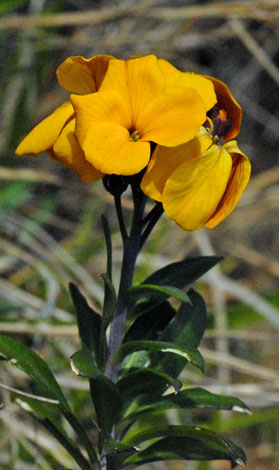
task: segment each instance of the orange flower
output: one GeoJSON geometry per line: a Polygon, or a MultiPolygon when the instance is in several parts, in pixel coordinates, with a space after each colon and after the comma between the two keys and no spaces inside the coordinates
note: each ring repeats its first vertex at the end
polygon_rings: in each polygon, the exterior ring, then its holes
{"type": "Polygon", "coordinates": [[[230,141],[222,146],[217,143],[218,139],[210,134],[210,131],[202,127],[199,133],[190,142],[174,148],[169,148],[157,146],[141,183],[141,187],[145,194],[152,198],[163,203],[163,207],[167,215],[185,230],[191,231],[201,229],[204,225],[210,228],[214,227],[230,214],[237,204],[249,180],[250,174],[250,163],[248,158],[239,150],[236,141],[230,141]]]}
{"type": "MultiPolygon", "coordinates": [[[[98,93],[81,96],[72,95],[71,99],[76,115],[76,127],[75,134],[87,160],[100,171],[107,174],[130,175],[138,173],[148,164],[150,157],[150,141],[165,146],[174,146],[179,145],[194,137],[200,126],[205,121],[207,108],[196,86],[191,87],[191,80],[186,85],[168,85],[165,75],[160,69],[159,62],[154,55],[125,61],[121,60],[111,60],[106,74],[98,93]]],[[[209,80],[203,79],[209,86],[216,102],[214,90],[209,80]]]]}
{"type": "MultiPolygon", "coordinates": [[[[60,162],[78,174],[83,182],[88,183],[101,179],[103,175],[90,164],[86,160],[83,152],[76,139],[74,134],[75,122],[75,116],[72,104],[68,101],[58,108],[49,116],[36,126],[25,138],[20,144],[16,150],[16,154],[20,156],[27,154],[35,156],[46,150],[52,159],[60,162]]],[[[80,56],[70,57],[61,64],[57,71],[57,75],[60,85],[70,92],[82,94],[93,93],[99,89],[107,69],[109,60],[114,57],[102,55],[87,59],[80,56]]]]}

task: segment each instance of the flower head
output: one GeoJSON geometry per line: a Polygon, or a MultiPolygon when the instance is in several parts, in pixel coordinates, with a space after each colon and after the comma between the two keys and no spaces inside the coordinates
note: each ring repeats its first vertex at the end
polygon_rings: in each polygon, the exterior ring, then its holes
{"type": "MultiPolygon", "coordinates": [[[[127,60],[111,60],[103,82],[98,93],[80,96],[72,95],[71,99],[76,115],[76,127],[75,134],[87,160],[93,164],[100,171],[107,174],[130,175],[138,173],[148,164],[150,157],[150,142],[173,147],[192,139],[204,121],[207,108],[201,95],[197,90],[197,86],[191,87],[191,83],[175,85],[168,83],[164,74],[161,70],[158,60],[155,55],[127,60]]],[[[211,88],[216,102],[215,92],[209,80],[205,79],[211,88]]]]}
{"type": "Polygon", "coordinates": [[[92,182],[100,178],[105,174],[132,175],[141,171],[149,162],[152,143],[174,147],[192,139],[206,118],[206,113],[216,102],[216,95],[211,80],[195,74],[182,74],[165,61],[159,60],[154,56],[130,59],[126,61],[116,59],[111,56],[101,55],[88,59],[79,56],[67,58],[57,71],[57,77],[61,86],[72,93],[71,102],[66,102],[31,131],[18,147],[16,151],[17,155],[29,154],[35,156],[46,150],[52,158],[62,163],[77,173],[84,182],[92,182]]]}
{"type": "Polygon", "coordinates": [[[235,141],[229,141],[238,134],[241,122],[241,109],[225,84],[217,79],[193,73],[180,71],[163,59],[158,59],[153,55],[120,60],[108,55],[101,55],[86,59],[80,56],[67,58],[57,70],[57,77],[61,86],[72,93],[71,100],[66,102],[34,128],[15,150],[17,155],[29,154],[35,156],[44,151],[79,175],[83,182],[89,183],[108,175],[133,176],[146,168],[141,187],[148,196],[162,202],[167,215],[186,230],[196,230],[203,226],[214,227],[230,213],[236,205],[249,179],[251,162],[239,149],[235,141]],[[226,144],[220,146],[221,137],[226,144]],[[155,146],[155,150],[151,158],[151,151],[155,146]]]}

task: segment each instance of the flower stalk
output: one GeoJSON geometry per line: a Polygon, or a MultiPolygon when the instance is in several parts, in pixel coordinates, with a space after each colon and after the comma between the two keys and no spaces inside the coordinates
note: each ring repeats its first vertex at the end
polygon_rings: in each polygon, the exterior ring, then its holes
{"type": "Polygon", "coordinates": [[[123,242],[123,254],[117,306],[115,310],[110,332],[108,350],[108,356],[105,374],[111,381],[115,382],[117,378],[118,367],[113,362],[113,357],[121,345],[123,340],[126,320],[128,307],[125,297],[128,289],[132,285],[136,261],[141,247],[141,238],[142,222],[147,198],[140,189],[137,181],[131,184],[134,206],[134,211],[130,234],[128,235],[123,216],[121,204],[121,196],[115,196],[115,202],[118,219],[123,242]]]}

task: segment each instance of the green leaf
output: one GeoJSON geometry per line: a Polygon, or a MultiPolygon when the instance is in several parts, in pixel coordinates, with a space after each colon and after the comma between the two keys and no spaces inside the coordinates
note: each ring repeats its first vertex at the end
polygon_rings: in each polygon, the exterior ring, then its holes
{"type": "MultiPolygon", "coordinates": [[[[146,278],[140,286],[149,285],[165,286],[180,289],[184,288],[195,281],[222,260],[222,257],[208,256],[203,257],[198,257],[171,264],[157,271],[150,276],[146,278]]],[[[138,290],[139,286],[135,286],[131,288],[129,295],[130,307],[128,317],[135,318],[148,311],[152,306],[154,309],[155,303],[159,304],[170,296],[177,297],[174,295],[162,295],[153,293],[152,298],[150,291],[138,290]],[[150,305],[150,300],[152,300],[152,305],[150,305]]]]}
{"type": "Polygon", "coordinates": [[[141,285],[134,286],[128,289],[126,297],[127,300],[130,305],[137,302],[143,303],[148,301],[155,300],[160,300],[160,302],[164,301],[166,298],[171,297],[175,298],[182,302],[189,302],[189,298],[185,292],[175,287],[169,286],[156,285],[146,284],[139,284],[141,285]]]}
{"type": "Polygon", "coordinates": [[[133,434],[123,440],[127,444],[135,444],[156,438],[161,439],[140,452],[126,459],[124,465],[136,464],[141,465],[151,462],[173,459],[180,460],[230,460],[234,466],[238,464],[245,465],[246,461],[246,456],[242,449],[237,446],[230,441],[209,430],[196,427],[182,426],[164,426],[160,427],[155,427],[139,432],[133,434]]]}
{"type": "Polygon", "coordinates": [[[105,364],[107,352],[107,346],[106,331],[108,326],[112,320],[114,312],[116,308],[117,304],[117,297],[114,286],[108,273],[105,273],[100,276],[103,278],[105,286],[104,291],[104,298],[102,318],[101,322],[100,343],[100,363],[102,367],[105,364]]]}
{"type": "MultiPolygon", "coordinates": [[[[184,303],[182,304],[174,317],[162,333],[158,336],[158,340],[172,343],[176,346],[196,349],[199,345],[204,333],[206,325],[206,308],[203,299],[198,293],[191,289],[188,293],[191,303],[184,303]]],[[[188,361],[184,358],[176,357],[172,355],[168,355],[163,357],[161,356],[156,356],[152,363],[152,367],[157,364],[160,370],[172,375],[174,377],[178,377],[188,361]]]]}
{"type": "Polygon", "coordinates": [[[76,374],[90,379],[90,388],[92,399],[95,409],[98,425],[103,432],[105,436],[108,436],[111,431],[112,427],[119,418],[122,407],[122,400],[117,387],[106,377],[98,370],[93,356],[88,350],[84,349],[73,354],[71,358],[71,364],[72,368],[76,374]]]}
{"type": "Polygon", "coordinates": [[[205,304],[202,298],[198,293],[191,289],[188,293],[189,298],[191,303],[183,303],[174,317],[168,325],[159,336],[159,341],[165,341],[172,342],[177,345],[197,348],[199,345],[204,333],[206,325],[206,309],[205,304]]]}
{"type": "Polygon", "coordinates": [[[16,397],[15,401],[23,410],[28,412],[40,422],[59,442],[69,453],[73,457],[77,463],[80,463],[82,468],[90,470],[91,466],[89,464],[83,456],[73,440],[71,439],[62,427],[58,418],[57,413],[57,406],[48,403],[42,402],[37,402],[33,400],[27,398],[21,397],[16,397]]]}
{"type": "Polygon", "coordinates": [[[223,259],[222,257],[208,256],[198,257],[184,260],[180,262],[172,263],[160,269],[154,273],[144,280],[143,284],[151,284],[172,286],[181,289],[194,282],[223,259]]]}
{"type": "Polygon", "coordinates": [[[20,396],[15,396],[14,400],[20,407],[34,416],[38,419],[47,419],[51,422],[56,426],[62,430],[61,426],[60,428],[59,410],[57,405],[44,402],[38,402],[29,398],[24,397],[20,396]]]}
{"type": "Polygon", "coordinates": [[[203,370],[204,366],[203,360],[201,355],[197,349],[177,347],[173,343],[158,341],[132,341],[122,345],[114,357],[114,362],[118,362],[128,355],[136,351],[146,350],[150,352],[159,352],[170,353],[175,354],[182,357],[190,362],[201,370],[203,370]]]}
{"type": "Polygon", "coordinates": [[[112,280],[112,248],[111,233],[109,225],[107,219],[103,214],[102,217],[102,222],[105,239],[106,244],[107,256],[107,274],[109,279],[112,280]]]}
{"type": "Polygon", "coordinates": [[[204,408],[209,408],[221,410],[227,410],[250,413],[249,409],[242,401],[237,398],[233,397],[214,394],[201,388],[193,388],[180,391],[161,397],[153,398],[152,395],[149,399],[145,397],[143,404],[141,400],[138,401],[138,409],[133,411],[128,417],[128,419],[137,419],[146,413],[148,413],[171,409],[181,409],[204,408]]]}
{"type": "Polygon", "coordinates": [[[126,445],[120,442],[116,441],[112,439],[108,439],[104,447],[104,453],[106,457],[107,461],[107,470],[118,470],[121,468],[124,461],[127,457],[134,454],[139,450],[135,447],[130,445],[126,445]]]}
{"type": "Polygon", "coordinates": [[[104,303],[102,319],[102,329],[105,331],[111,320],[112,320],[113,314],[116,308],[117,302],[117,297],[116,292],[114,286],[111,281],[108,274],[106,273],[105,273],[100,276],[103,278],[105,285],[105,290],[104,303]]]}
{"type": "Polygon", "coordinates": [[[163,388],[161,387],[168,387],[172,385],[177,393],[181,388],[182,384],[179,380],[175,379],[168,375],[163,373],[160,373],[148,368],[142,368],[130,373],[125,377],[117,382],[117,386],[119,390],[124,402],[129,398],[137,397],[143,394],[155,394],[163,388]]]}
{"type": "Polygon", "coordinates": [[[94,378],[100,374],[100,370],[98,368],[94,357],[90,351],[85,348],[81,350],[76,352],[71,356],[70,361],[72,370],[79,376],[87,378],[94,378]]]}
{"type": "Polygon", "coordinates": [[[55,399],[59,401],[59,406],[62,411],[67,413],[71,412],[70,408],[66,400],[60,387],[45,361],[34,352],[15,340],[7,336],[0,335],[0,354],[4,360],[9,360],[13,364],[25,372],[36,384],[40,392],[47,398],[55,399]]]}
{"type": "Polygon", "coordinates": [[[170,302],[165,301],[154,307],[154,303],[152,302],[149,303],[149,310],[134,321],[128,330],[126,334],[123,342],[147,339],[148,340],[153,340],[157,339],[159,332],[166,328],[166,327],[170,321],[175,315],[176,311],[169,303],[170,302]]]}
{"type": "Polygon", "coordinates": [[[81,438],[82,438],[91,462],[97,462],[97,457],[93,448],[84,430],[71,410],[66,400],[60,387],[45,361],[34,352],[15,340],[7,336],[0,336],[0,356],[2,356],[4,360],[9,360],[13,364],[25,372],[36,384],[40,392],[47,398],[55,399],[59,401],[59,408],[72,427],[81,438]]]}
{"type": "Polygon", "coordinates": [[[76,309],[78,325],[79,334],[82,346],[94,353],[97,361],[99,357],[99,347],[101,324],[101,316],[96,312],[88,305],[87,301],[78,288],[74,283],[70,283],[69,286],[71,295],[76,309]]]}

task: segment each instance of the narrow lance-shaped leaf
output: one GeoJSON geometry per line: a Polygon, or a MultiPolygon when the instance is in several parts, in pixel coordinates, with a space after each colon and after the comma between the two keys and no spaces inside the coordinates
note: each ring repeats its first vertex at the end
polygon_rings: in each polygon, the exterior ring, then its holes
{"type": "Polygon", "coordinates": [[[117,301],[117,297],[116,292],[114,286],[107,273],[105,273],[100,276],[103,278],[105,286],[105,290],[104,303],[103,309],[102,324],[102,329],[105,331],[111,320],[116,307],[117,301]]]}
{"type": "Polygon", "coordinates": [[[13,362],[11,363],[24,371],[36,384],[39,390],[45,397],[57,400],[59,401],[59,407],[64,411],[69,412],[71,411],[69,406],[60,387],[45,361],[34,352],[22,344],[10,337],[6,336],[0,335],[0,354],[4,359],[13,362]]]}
{"type": "Polygon", "coordinates": [[[114,358],[114,363],[120,362],[123,358],[132,353],[136,351],[146,350],[150,352],[157,352],[170,353],[175,354],[182,357],[190,362],[201,370],[203,370],[204,366],[203,360],[201,355],[197,349],[191,348],[184,348],[175,346],[173,343],[157,341],[132,341],[122,345],[119,349],[114,358]]]}
{"type": "Polygon", "coordinates": [[[96,312],[89,306],[87,301],[80,291],[78,287],[73,283],[69,284],[70,291],[76,310],[78,325],[79,334],[82,346],[93,352],[98,362],[99,346],[101,326],[101,316],[96,312]]]}
{"type": "Polygon", "coordinates": [[[208,256],[197,257],[170,264],[158,270],[143,281],[143,284],[151,284],[172,286],[178,288],[184,288],[198,279],[209,270],[222,260],[222,257],[208,256]]]}
{"type": "Polygon", "coordinates": [[[104,282],[104,297],[102,317],[101,325],[100,340],[100,356],[101,360],[100,361],[102,367],[105,363],[107,352],[107,348],[106,331],[108,326],[112,320],[114,311],[115,311],[117,303],[117,297],[115,289],[110,276],[107,272],[101,275],[104,282]]]}
{"type": "MultiPolygon", "coordinates": [[[[164,341],[172,343],[176,346],[188,348],[197,348],[204,334],[206,323],[206,308],[203,299],[198,293],[191,289],[188,293],[191,303],[183,303],[174,317],[165,329],[161,333],[158,337],[159,341],[164,341]]],[[[162,356],[157,355],[152,362],[152,367],[156,365],[160,370],[172,375],[173,377],[177,377],[181,373],[187,362],[187,358],[176,357],[172,355],[162,356]]]]}
{"type": "Polygon", "coordinates": [[[133,341],[138,340],[154,340],[158,339],[158,335],[160,331],[164,330],[174,316],[177,311],[170,305],[168,301],[165,301],[154,307],[153,302],[150,302],[149,310],[134,321],[128,330],[126,334],[123,342],[133,341]]]}
{"type": "Polygon", "coordinates": [[[94,358],[88,350],[84,349],[73,354],[71,358],[71,365],[73,370],[77,375],[91,379],[90,380],[90,388],[92,399],[94,405],[97,418],[97,422],[104,435],[108,436],[113,426],[118,419],[122,408],[122,400],[119,392],[115,384],[114,384],[100,372],[94,360],[94,358]]]}
{"type": "Polygon", "coordinates": [[[109,225],[107,219],[103,214],[102,217],[102,222],[105,239],[107,255],[107,270],[106,272],[110,280],[112,280],[112,248],[111,233],[109,225]]]}
{"type": "Polygon", "coordinates": [[[234,397],[214,394],[201,388],[193,388],[191,389],[182,390],[177,393],[172,393],[162,397],[153,398],[153,396],[145,397],[137,402],[138,408],[134,408],[132,412],[126,417],[129,419],[138,419],[143,415],[147,413],[156,412],[161,410],[176,409],[208,408],[222,410],[227,410],[250,413],[249,408],[240,400],[234,397]]]}
{"type": "Polygon", "coordinates": [[[141,285],[134,286],[128,289],[126,297],[128,303],[131,304],[138,302],[139,303],[143,303],[154,299],[156,302],[157,298],[161,302],[165,300],[170,297],[176,298],[178,300],[182,302],[189,302],[189,298],[185,292],[175,287],[162,285],[140,284],[141,285]]]}
{"type": "Polygon", "coordinates": [[[107,470],[118,470],[122,468],[122,464],[125,459],[129,456],[135,454],[139,449],[134,446],[124,444],[120,442],[114,440],[110,438],[106,442],[104,446],[104,455],[106,456],[107,466],[107,470]]]}
{"type": "Polygon", "coordinates": [[[169,375],[162,373],[160,373],[148,368],[142,368],[129,373],[127,376],[121,379],[117,382],[117,386],[119,390],[124,402],[129,400],[129,398],[133,397],[137,397],[137,398],[141,395],[145,395],[152,396],[162,389],[162,387],[168,387],[172,385],[177,393],[181,389],[182,383],[178,380],[173,378],[169,375]]]}
{"type": "Polygon", "coordinates": [[[0,335],[0,354],[5,360],[9,360],[16,366],[25,372],[35,383],[40,393],[46,397],[59,401],[58,407],[73,428],[82,439],[92,464],[97,461],[97,457],[93,448],[84,430],[77,420],[75,416],[72,412],[57,381],[44,360],[34,352],[15,340],[7,336],[0,335]]]}
{"type": "Polygon", "coordinates": [[[25,411],[29,413],[39,421],[60,443],[69,453],[73,457],[77,463],[82,465],[81,469],[82,468],[90,470],[91,468],[88,462],[83,456],[81,452],[72,439],[68,435],[62,427],[60,422],[55,411],[54,406],[47,403],[38,402],[33,400],[22,397],[17,397],[15,400],[18,405],[25,411]]]}
{"type": "Polygon", "coordinates": [[[172,459],[181,460],[227,460],[231,461],[233,466],[238,464],[245,465],[246,461],[246,457],[243,450],[230,441],[222,437],[211,431],[197,427],[183,426],[164,426],[150,428],[146,430],[134,433],[124,439],[125,444],[131,444],[135,445],[155,438],[161,438],[158,441],[141,451],[126,459],[123,465],[129,465],[134,464],[141,465],[152,462],[172,459]]]}
{"type": "MultiPolygon", "coordinates": [[[[222,257],[208,256],[203,257],[198,257],[184,260],[180,262],[172,263],[160,269],[145,279],[142,284],[146,284],[170,286],[177,288],[182,289],[191,284],[222,260],[222,257]]],[[[153,305],[151,305],[147,298],[130,306],[128,316],[131,318],[135,318],[146,312],[157,303],[164,301],[166,297],[161,297],[152,298],[153,305]]]]}

